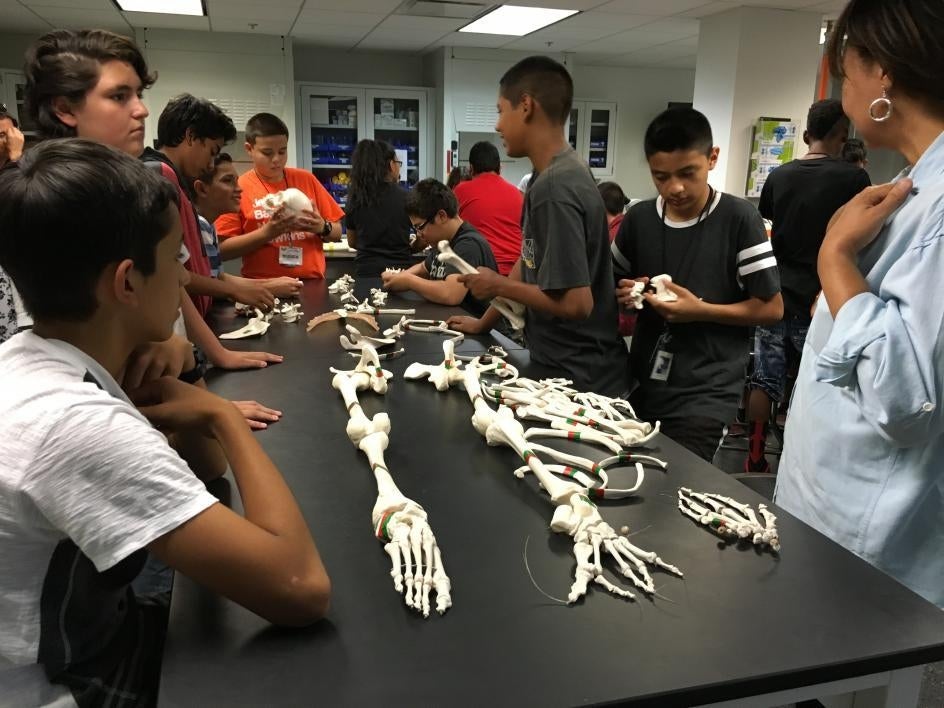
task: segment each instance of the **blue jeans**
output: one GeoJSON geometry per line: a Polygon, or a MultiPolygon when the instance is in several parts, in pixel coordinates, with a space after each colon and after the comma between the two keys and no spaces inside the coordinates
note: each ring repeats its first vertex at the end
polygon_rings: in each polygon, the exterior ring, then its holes
{"type": "Polygon", "coordinates": [[[755,347],[754,368],[750,382],[751,388],[763,390],[772,401],[781,402],[785,391],[789,350],[793,353],[797,361],[801,355],[810,323],[810,318],[791,317],[771,325],[755,327],[755,347]]]}

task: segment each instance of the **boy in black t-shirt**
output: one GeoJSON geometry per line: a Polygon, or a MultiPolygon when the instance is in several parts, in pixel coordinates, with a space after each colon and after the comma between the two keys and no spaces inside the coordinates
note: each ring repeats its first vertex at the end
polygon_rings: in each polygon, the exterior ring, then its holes
{"type": "Polygon", "coordinates": [[[393,292],[407,290],[415,291],[429,301],[447,305],[460,305],[469,312],[480,315],[485,311],[487,304],[476,299],[460,281],[459,272],[454,266],[440,262],[437,244],[443,240],[449,241],[452,249],[472,266],[496,269],[497,265],[489,245],[473,227],[458,216],[458,202],[453,192],[445,185],[434,179],[424,179],[418,183],[407,197],[406,212],[419,240],[431,248],[425,260],[400,273],[386,272],[381,273],[384,288],[393,292]]]}
{"type": "Polygon", "coordinates": [[[638,414],[646,420],[662,420],[662,432],[710,462],[717,447],[725,422],[733,418],[742,389],[749,350],[748,325],[776,322],[784,315],[778,273],[761,217],[749,202],[714,190],[708,184],[708,173],[716,164],[720,148],[714,147],[710,125],[704,115],[694,109],[680,108],[665,111],[650,124],[645,135],[644,148],[659,198],[635,204],[627,213],[611,248],[618,281],[617,297],[621,304],[629,306],[635,281],[648,282],[654,275],[669,274],[674,281],[666,286],[677,299],[665,302],[648,292],[638,318],[629,359],[638,384],[630,398],[638,414]]]}
{"type": "MultiPolygon", "coordinates": [[[[531,376],[564,376],[573,381],[576,388],[611,395],[624,395],[628,384],[625,347],[617,333],[617,309],[612,290],[612,266],[607,250],[609,240],[605,207],[588,167],[566,142],[563,127],[569,117],[573,94],[573,82],[566,68],[550,58],[537,56],[524,59],[509,70],[500,81],[497,128],[511,157],[529,157],[534,168],[524,201],[521,256],[507,278],[487,270],[460,278],[476,296],[487,300],[499,295],[526,305],[525,339],[531,356],[531,376]]],[[[493,307],[479,321],[456,317],[449,322],[453,328],[474,334],[489,330],[500,317],[493,307]]]]}
{"type": "Polygon", "coordinates": [[[865,170],[839,159],[848,135],[850,123],[838,99],[826,99],[814,103],[809,110],[804,140],[810,148],[807,154],[778,168],[769,175],[762,190],[759,207],[761,214],[773,222],[771,242],[780,273],[784,300],[784,317],[780,322],[757,328],[755,335],[755,360],[748,411],[750,443],[744,470],[749,472],[769,472],[770,468],[765,456],[767,430],[772,401],[781,402],[785,391],[788,349],[799,360],[811,319],[810,311],[820,288],[817,270],[817,258],[829,221],[837,210],[871,183],[865,170]]]}

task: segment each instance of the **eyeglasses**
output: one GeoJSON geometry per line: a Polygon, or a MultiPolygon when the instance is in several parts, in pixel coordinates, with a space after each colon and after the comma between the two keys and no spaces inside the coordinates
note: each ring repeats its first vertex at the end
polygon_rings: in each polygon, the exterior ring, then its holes
{"type": "Polygon", "coordinates": [[[402,167],[403,162],[399,160],[393,160],[398,166],[402,167]]]}
{"type": "Polygon", "coordinates": [[[412,225],[414,232],[419,233],[423,231],[436,216],[434,216],[427,219],[420,224],[414,224],[412,225]]]}

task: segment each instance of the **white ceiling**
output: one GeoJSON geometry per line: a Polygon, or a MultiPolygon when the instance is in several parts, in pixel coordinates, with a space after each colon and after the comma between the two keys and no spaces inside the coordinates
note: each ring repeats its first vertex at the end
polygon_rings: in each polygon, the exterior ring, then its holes
{"type": "MultiPolygon", "coordinates": [[[[58,27],[101,27],[127,33],[139,27],[269,34],[291,36],[296,42],[348,50],[391,50],[419,54],[442,45],[553,52],[574,52],[581,63],[604,65],[695,68],[699,18],[744,5],[819,12],[834,17],[847,0],[648,0],[509,0],[509,4],[575,9],[583,12],[525,37],[468,34],[456,32],[468,19],[415,16],[395,13],[411,0],[206,0],[207,18],[119,11],[111,0],[0,0],[0,31],[36,32],[58,27]]],[[[471,0],[489,6],[496,0],[471,0]]]]}

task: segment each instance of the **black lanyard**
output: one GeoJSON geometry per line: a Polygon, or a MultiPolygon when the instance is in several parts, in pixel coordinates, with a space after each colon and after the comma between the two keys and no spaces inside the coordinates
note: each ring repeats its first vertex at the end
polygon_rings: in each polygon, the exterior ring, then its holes
{"type": "Polygon", "coordinates": [[[661,217],[662,223],[661,246],[661,259],[662,273],[666,273],[672,276],[674,282],[684,287],[688,287],[687,283],[692,269],[697,258],[703,222],[707,219],[709,213],[716,194],[714,188],[709,186],[708,200],[699,215],[695,225],[696,230],[692,237],[682,257],[678,262],[674,273],[669,271],[666,256],[667,226],[666,222],[667,204],[664,200],[661,217]],[[688,266],[683,277],[682,268],[687,262],[688,266]],[[695,247],[694,256],[689,262],[689,257],[695,247]]]}

